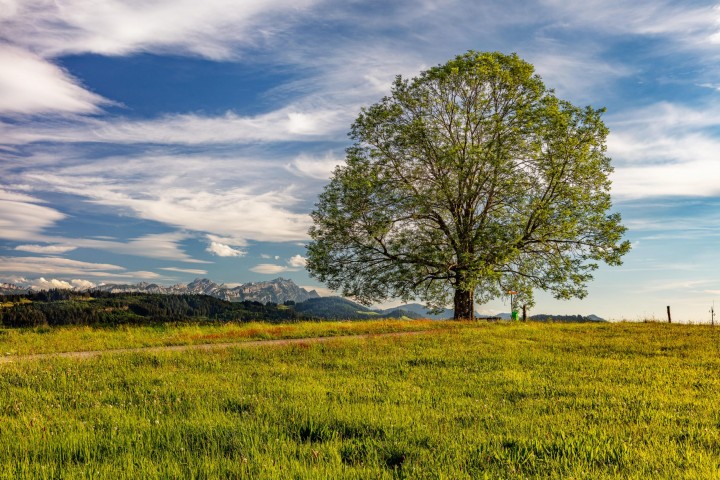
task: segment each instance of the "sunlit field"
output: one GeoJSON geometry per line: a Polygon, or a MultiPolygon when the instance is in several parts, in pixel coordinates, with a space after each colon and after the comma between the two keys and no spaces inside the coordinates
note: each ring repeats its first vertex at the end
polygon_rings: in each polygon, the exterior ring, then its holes
{"type": "Polygon", "coordinates": [[[429,330],[434,329],[463,328],[476,325],[472,322],[440,322],[428,320],[373,320],[358,322],[302,322],[286,324],[251,322],[230,323],[214,322],[192,323],[185,321],[175,324],[163,324],[139,326],[133,325],[122,325],[111,327],[70,326],[64,327],[9,328],[0,330],[0,357],[11,358],[18,355],[167,346],[241,342],[274,339],[335,336],[429,330]]]}
{"type": "MultiPolygon", "coordinates": [[[[720,478],[720,331],[704,326],[655,324],[601,324],[477,323],[458,328],[444,322],[431,322],[442,327],[419,335],[346,339],[262,347],[238,346],[209,351],[138,353],[109,353],[90,359],[62,358],[12,361],[0,365],[0,478],[505,478],[720,478]]],[[[19,352],[18,338],[61,338],[54,330],[47,333],[5,333],[19,352]]],[[[153,329],[128,327],[126,336],[141,338],[153,329]]],[[[305,332],[322,336],[323,328],[338,329],[338,325],[318,324],[305,332]]],[[[88,342],[105,331],[81,330],[88,342]]],[[[165,326],[167,335],[174,329],[188,336],[184,327],[165,326]]]]}

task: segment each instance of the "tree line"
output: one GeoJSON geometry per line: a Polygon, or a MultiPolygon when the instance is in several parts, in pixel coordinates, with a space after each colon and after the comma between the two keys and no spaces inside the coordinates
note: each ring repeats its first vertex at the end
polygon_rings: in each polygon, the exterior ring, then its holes
{"type": "Polygon", "coordinates": [[[33,327],[40,326],[146,324],[192,321],[251,321],[288,322],[313,319],[312,315],[298,313],[291,302],[282,306],[272,303],[263,304],[256,301],[230,302],[210,296],[193,294],[169,295],[138,293],[115,293],[96,291],[82,292],[54,289],[49,291],[32,292],[25,295],[10,295],[3,297],[4,305],[0,310],[0,325],[7,327],[33,327]]]}

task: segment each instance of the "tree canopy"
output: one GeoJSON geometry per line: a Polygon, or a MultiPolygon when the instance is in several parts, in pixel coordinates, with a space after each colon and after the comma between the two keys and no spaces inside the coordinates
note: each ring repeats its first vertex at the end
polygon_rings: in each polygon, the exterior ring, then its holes
{"type": "Polygon", "coordinates": [[[625,230],[618,213],[610,213],[611,162],[606,153],[607,129],[601,119],[604,109],[580,108],[556,97],[534,72],[534,67],[514,54],[469,52],[408,80],[397,76],[390,95],[370,107],[364,108],[352,126],[350,136],[355,142],[347,151],[345,164],[337,168],[315,207],[308,249],[308,271],[328,286],[367,304],[389,298],[420,299],[433,308],[454,304],[456,318],[473,318],[474,302],[483,303],[513,290],[518,292],[518,300],[531,306],[533,289],[546,290],[563,299],[586,296],[586,285],[600,261],[617,266],[631,245],[622,239],[625,230]]]}

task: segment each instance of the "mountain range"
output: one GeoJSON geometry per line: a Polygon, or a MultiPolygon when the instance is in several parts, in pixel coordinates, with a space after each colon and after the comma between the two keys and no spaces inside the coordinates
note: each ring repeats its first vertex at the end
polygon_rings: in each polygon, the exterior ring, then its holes
{"type": "Polygon", "coordinates": [[[103,284],[91,289],[115,293],[124,293],[133,292],[163,294],[202,294],[233,302],[250,301],[257,301],[264,304],[269,303],[280,304],[289,301],[300,303],[312,298],[320,298],[319,294],[314,290],[309,291],[299,286],[289,279],[278,278],[268,281],[246,283],[235,287],[229,287],[223,284],[219,284],[203,278],[195,280],[188,284],[178,284],[170,286],[165,286],[143,282],[136,284],[103,284]]]}
{"type": "MultiPolygon", "coordinates": [[[[264,304],[269,303],[279,304],[289,301],[298,303],[314,298],[320,298],[319,294],[314,290],[309,291],[297,285],[291,280],[280,278],[268,281],[252,282],[232,287],[216,283],[208,279],[197,279],[188,284],[178,284],[170,286],[165,286],[152,283],[142,282],[135,284],[101,284],[88,290],[116,293],[126,293],[171,294],[179,295],[184,294],[202,294],[233,302],[252,301],[257,301],[264,304]]],[[[0,295],[21,295],[26,294],[32,289],[8,283],[0,283],[0,295]]]]}
{"type": "MultiPolygon", "coordinates": [[[[199,278],[187,284],[179,284],[167,286],[144,282],[133,284],[103,284],[90,289],[113,293],[140,293],[170,295],[195,294],[207,295],[231,302],[256,301],[265,304],[269,303],[282,304],[286,302],[294,302],[296,311],[323,318],[346,319],[369,318],[393,318],[397,317],[420,318],[427,318],[439,320],[453,318],[453,309],[446,309],[438,313],[431,313],[422,305],[418,303],[406,304],[386,309],[372,309],[340,297],[322,297],[314,290],[309,291],[299,286],[289,279],[279,278],[270,281],[252,282],[231,287],[203,278],[199,278]]],[[[537,321],[584,322],[605,320],[595,315],[584,316],[576,315],[541,315],[532,315],[530,319],[537,321]]],[[[22,295],[28,293],[29,289],[9,283],[0,283],[0,295],[22,295]]],[[[492,318],[507,320],[511,318],[510,313],[501,313],[492,318]]],[[[487,317],[476,313],[477,318],[487,317]]]]}
{"type": "Polygon", "coordinates": [[[0,295],[23,295],[29,292],[29,288],[22,287],[14,284],[8,283],[0,283],[0,295]]]}

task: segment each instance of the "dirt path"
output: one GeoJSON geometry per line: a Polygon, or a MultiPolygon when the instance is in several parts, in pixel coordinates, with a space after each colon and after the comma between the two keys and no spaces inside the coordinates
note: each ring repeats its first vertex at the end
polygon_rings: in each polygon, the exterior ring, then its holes
{"type": "Polygon", "coordinates": [[[365,339],[379,337],[397,337],[422,334],[446,330],[442,329],[431,329],[429,330],[364,334],[318,337],[312,337],[247,341],[183,345],[161,346],[101,350],[64,352],[34,354],[0,357],[0,364],[36,360],[56,358],[67,358],[86,359],[111,354],[144,353],[169,352],[195,350],[210,350],[230,348],[246,348],[264,346],[275,346],[306,343],[324,343],[336,340],[359,339],[365,339]]]}

